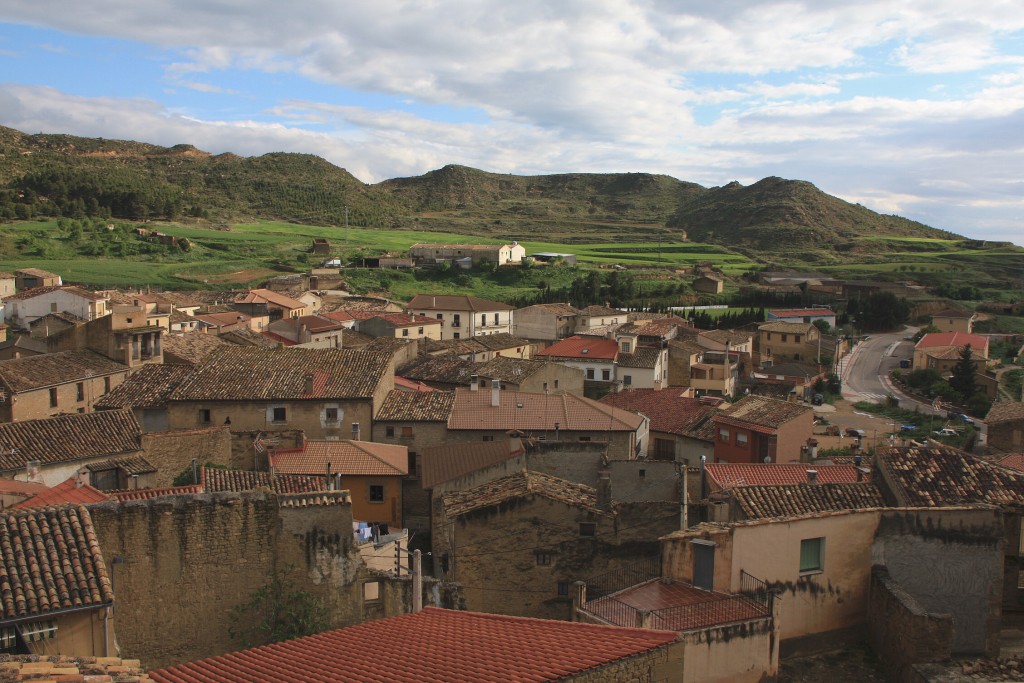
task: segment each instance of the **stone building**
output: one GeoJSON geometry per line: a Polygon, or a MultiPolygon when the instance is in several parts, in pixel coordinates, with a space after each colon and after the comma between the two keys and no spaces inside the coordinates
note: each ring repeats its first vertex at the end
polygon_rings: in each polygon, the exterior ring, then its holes
{"type": "Polygon", "coordinates": [[[1013,401],[996,401],[992,406],[985,419],[988,430],[987,446],[1006,452],[1024,452],[1024,403],[1013,401]]]}
{"type": "Polygon", "coordinates": [[[442,321],[441,340],[469,338],[500,333],[511,333],[513,321],[513,307],[505,303],[490,301],[467,295],[442,295],[418,294],[410,301],[407,307],[409,312],[419,315],[435,318],[442,321]]]}
{"type": "Polygon", "coordinates": [[[532,359],[520,359],[500,356],[476,365],[472,370],[478,379],[480,388],[486,388],[497,381],[503,389],[532,393],[561,392],[583,395],[584,389],[584,374],[581,370],[558,363],[532,359]]]}
{"type": "Polygon", "coordinates": [[[538,304],[515,310],[513,333],[517,336],[532,340],[553,341],[571,336],[575,333],[579,310],[566,303],[551,303],[547,304],[538,304]]]}
{"type": "Polygon", "coordinates": [[[32,356],[0,362],[0,421],[7,422],[38,419],[61,414],[90,412],[99,399],[126,380],[131,370],[128,366],[110,359],[90,350],[76,350],[32,356]]]}
{"type": "Polygon", "coordinates": [[[716,408],[675,389],[656,391],[649,389],[635,389],[607,395],[601,399],[601,403],[644,415],[650,420],[651,443],[648,449],[648,458],[655,460],[668,460],[694,466],[699,465],[702,456],[710,460],[714,450],[714,432],[712,418],[716,408]]]}
{"type": "Polygon", "coordinates": [[[191,429],[223,424],[230,424],[232,432],[250,433],[301,430],[310,438],[349,438],[357,429],[370,434],[375,416],[386,395],[394,386],[392,361],[389,355],[339,349],[264,349],[253,347],[237,347],[220,350],[207,363],[181,382],[168,398],[168,419],[171,429],[191,429]]]}

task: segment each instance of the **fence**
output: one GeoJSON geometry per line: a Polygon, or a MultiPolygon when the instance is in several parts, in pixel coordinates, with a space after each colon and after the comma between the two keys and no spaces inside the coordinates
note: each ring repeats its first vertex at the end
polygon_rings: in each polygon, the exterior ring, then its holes
{"type": "Polygon", "coordinates": [[[588,602],[597,598],[605,596],[661,576],[661,555],[653,557],[644,558],[615,570],[586,579],[588,602]]]}

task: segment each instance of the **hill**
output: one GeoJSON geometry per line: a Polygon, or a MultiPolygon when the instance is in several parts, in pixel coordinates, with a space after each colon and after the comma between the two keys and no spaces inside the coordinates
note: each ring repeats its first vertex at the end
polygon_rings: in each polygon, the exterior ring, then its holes
{"type": "Polygon", "coordinates": [[[38,216],[98,216],[131,219],[193,220],[218,225],[259,220],[278,220],[310,225],[342,225],[347,206],[351,225],[456,232],[506,239],[542,238],[567,244],[628,239],[677,241],[684,238],[721,245],[760,258],[773,253],[791,259],[803,252],[811,262],[860,249],[860,237],[951,239],[953,235],[902,218],[882,215],[824,193],[808,182],[768,178],[746,187],[735,183],[712,189],[663,175],[642,173],[568,174],[513,176],[452,165],[416,177],[391,179],[369,186],[320,157],[280,152],[246,159],[232,154],[213,155],[184,144],[166,148],[139,142],[81,138],[65,135],[31,135],[0,127],[0,220],[38,216]]]}

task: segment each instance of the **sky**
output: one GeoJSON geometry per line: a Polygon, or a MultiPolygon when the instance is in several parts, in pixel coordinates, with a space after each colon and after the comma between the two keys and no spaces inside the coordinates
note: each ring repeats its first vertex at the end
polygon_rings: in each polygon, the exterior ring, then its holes
{"type": "Polygon", "coordinates": [[[298,0],[293,3],[261,0],[5,0],[0,7],[0,124],[23,131],[134,140],[167,146],[186,143],[210,152],[249,156],[281,151],[317,154],[368,183],[420,174],[454,163],[500,173],[659,172],[709,187],[776,176],[809,181],[824,191],[884,214],[896,214],[977,239],[1024,241],[1024,9],[1018,0],[793,1],[753,0],[298,0]]]}

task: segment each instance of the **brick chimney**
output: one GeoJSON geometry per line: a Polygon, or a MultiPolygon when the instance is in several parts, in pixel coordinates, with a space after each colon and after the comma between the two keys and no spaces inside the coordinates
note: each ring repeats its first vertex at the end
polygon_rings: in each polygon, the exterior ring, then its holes
{"type": "Polygon", "coordinates": [[[811,469],[806,470],[807,479],[809,484],[817,484],[817,477],[818,473],[817,470],[811,469]]]}

